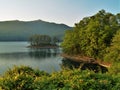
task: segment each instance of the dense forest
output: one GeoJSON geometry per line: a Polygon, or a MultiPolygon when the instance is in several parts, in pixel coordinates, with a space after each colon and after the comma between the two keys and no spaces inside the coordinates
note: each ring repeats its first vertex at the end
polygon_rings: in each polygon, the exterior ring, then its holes
{"type": "Polygon", "coordinates": [[[63,43],[62,44],[63,52],[68,54],[81,55],[95,58],[96,59],[104,60],[109,61],[119,61],[120,63],[120,55],[119,57],[120,51],[120,13],[119,13],[115,15],[111,13],[104,11],[106,10],[101,10],[96,14],[92,16],[83,18],[80,22],[75,24],[74,28],[71,30],[66,31],[66,32],[63,43]]]}

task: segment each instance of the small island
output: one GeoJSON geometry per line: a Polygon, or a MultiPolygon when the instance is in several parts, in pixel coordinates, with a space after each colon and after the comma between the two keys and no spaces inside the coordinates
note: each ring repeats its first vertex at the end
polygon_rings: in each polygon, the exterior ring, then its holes
{"type": "Polygon", "coordinates": [[[57,37],[50,37],[49,35],[45,35],[35,34],[36,35],[32,35],[29,39],[30,46],[27,47],[29,48],[33,48],[46,49],[55,49],[59,47],[56,43],[60,41],[59,40],[57,37]]]}

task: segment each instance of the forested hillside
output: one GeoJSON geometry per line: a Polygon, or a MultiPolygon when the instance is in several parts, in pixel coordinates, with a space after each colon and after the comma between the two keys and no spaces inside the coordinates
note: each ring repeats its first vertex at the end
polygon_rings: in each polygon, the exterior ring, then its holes
{"type": "Polygon", "coordinates": [[[46,35],[59,37],[61,40],[64,34],[65,30],[72,28],[68,26],[63,24],[59,24],[47,22],[41,20],[31,21],[20,21],[16,20],[14,21],[6,21],[0,22],[0,41],[19,41],[28,40],[29,37],[34,34],[42,34],[46,35]]]}
{"type": "Polygon", "coordinates": [[[82,20],[74,26],[73,30],[66,31],[66,32],[63,43],[62,44],[63,49],[64,53],[70,54],[74,55],[74,54],[86,56],[96,58],[94,59],[99,59],[103,60],[105,56],[106,61],[109,58],[107,57],[112,57],[112,59],[117,59],[116,60],[116,61],[120,61],[119,55],[120,53],[120,43],[119,45],[120,37],[120,13],[118,13],[115,15],[111,13],[104,11],[106,10],[102,10],[92,16],[83,18],[83,20],[82,20]],[[104,55],[108,53],[110,54],[108,55],[104,55]],[[114,58],[113,57],[112,55],[114,55],[114,58]]]}

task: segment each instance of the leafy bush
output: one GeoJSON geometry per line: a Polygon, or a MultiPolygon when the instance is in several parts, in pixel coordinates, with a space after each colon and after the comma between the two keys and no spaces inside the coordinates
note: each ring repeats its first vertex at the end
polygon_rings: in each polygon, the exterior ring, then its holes
{"type": "Polygon", "coordinates": [[[119,75],[120,77],[120,63],[116,62],[118,63],[113,63],[109,69],[108,69],[110,74],[115,75],[119,75]]]}
{"type": "Polygon", "coordinates": [[[3,90],[118,90],[120,87],[120,76],[107,74],[108,73],[104,74],[100,73],[95,73],[90,71],[84,70],[86,71],[81,71],[77,69],[71,70],[66,69],[59,72],[55,72],[51,74],[46,73],[42,71],[32,69],[32,68],[25,66],[23,66],[17,67],[16,66],[12,69],[11,69],[4,74],[4,75],[0,77],[0,89],[3,90]]]}
{"type": "Polygon", "coordinates": [[[3,90],[27,90],[25,89],[29,90],[27,89],[32,90],[34,89],[34,85],[33,87],[35,79],[38,77],[44,76],[48,76],[48,73],[43,72],[45,71],[33,70],[32,68],[25,66],[24,66],[16,67],[16,66],[12,69],[8,69],[10,70],[6,72],[2,78],[1,76],[1,80],[0,85],[3,90]]]}
{"type": "Polygon", "coordinates": [[[111,62],[120,62],[120,30],[118,30],[116,34],[114,36],[112,40],[111,46],[107,48],[107,51],[105,55],[104,60],[111,62]]]}

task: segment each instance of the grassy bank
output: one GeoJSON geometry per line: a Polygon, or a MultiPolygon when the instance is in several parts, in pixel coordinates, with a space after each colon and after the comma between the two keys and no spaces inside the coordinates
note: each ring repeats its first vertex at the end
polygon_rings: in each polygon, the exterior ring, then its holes
{"type": "Polygon", "coordinates": [[[29,67],[25,66],[21,66],[19,67],[15,67],[6,72],[3,76],[0,77],[0,89],[3,90],[119,90],[120,88],[120,77],[119,73],[115,74],[109,73],[110,72],[106,73],[102,74],[103,73],[95,73],[91,71],[85,70],[86,71],[81,71],[78,69],[71,70],[67,69],[63,69],[62,71],[56,72],[49,74],[43,71],[33,69],[29,67]]]}

